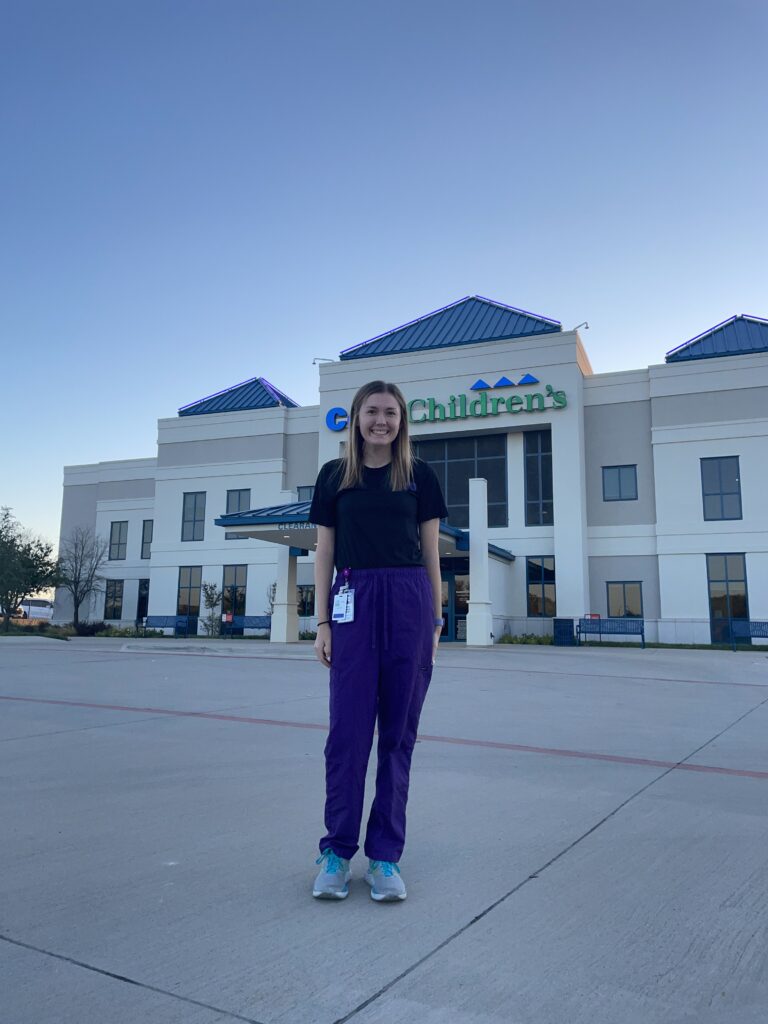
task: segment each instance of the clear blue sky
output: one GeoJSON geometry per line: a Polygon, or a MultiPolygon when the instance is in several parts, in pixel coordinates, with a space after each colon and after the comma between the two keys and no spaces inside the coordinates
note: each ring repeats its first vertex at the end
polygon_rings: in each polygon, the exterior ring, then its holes
{"type": "Polygon", "coordinates": [[[261,374],[304,405],[318,401],[313,356],[337,356],[341,349],[468,294],[476,293],[561,320],[567,329],[588,319],[583,337],[596,373],[662,362],[665,351],[737,312],[768,317],[767,190],[768,7],[758,0],[605,2],[553,0],[388,0],[380,3],[307,0],[4,0],[0,28],[0,308],[1,498],[28,527],[57,540],[63,465],[154,455],[157,417],[174,415],[180,405],[261,374]]]}

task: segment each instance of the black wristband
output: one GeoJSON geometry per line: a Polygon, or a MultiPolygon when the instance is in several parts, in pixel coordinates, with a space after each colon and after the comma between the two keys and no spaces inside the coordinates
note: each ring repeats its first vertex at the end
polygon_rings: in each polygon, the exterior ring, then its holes
{"type": "Polygon", "coordinates": [[[317,624],[318,629],[321,625],[327,624],[330,624],[330,620],[324,620],[322,621],[317,623],[317,624]]]}

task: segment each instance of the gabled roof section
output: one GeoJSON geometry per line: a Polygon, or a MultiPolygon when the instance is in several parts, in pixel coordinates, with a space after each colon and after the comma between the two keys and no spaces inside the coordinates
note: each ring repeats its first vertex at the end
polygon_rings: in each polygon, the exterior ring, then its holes
{"type": "Polygon", "coordinates": [[[768,320],[742,314],[731,318],[675,348],[666,354],[666,363],[762,352],[768,352],[768,320]]]}
{"type": "Polygon", "coordinates": [[[381,356],[404,352],[428,350],[561,331],[562,323],[479,296],[468,296],[460,300],[392,330],[343,351],[340,355],[341,360],[381,356]]]}
{"type": "Polygon", "coordinates": [[[255,377],[203,399],[187,404],[178,410],[178,416],[201,415],[244,410],[280,407],[297,408],[298,404],[280,391],[262,377],[255,377]]]}

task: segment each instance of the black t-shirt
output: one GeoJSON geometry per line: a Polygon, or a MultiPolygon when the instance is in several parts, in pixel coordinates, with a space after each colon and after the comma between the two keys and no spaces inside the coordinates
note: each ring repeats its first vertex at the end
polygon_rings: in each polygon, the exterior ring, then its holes
{"type": "Polygon", "coordinates": [[[427,520],[444,517],[448,515],[438,479],[430,466],[418,459],[413,460],[413,480],[408,490],[392,491],[389,486],[390,466],[375,468],[363,467],[362,487],[338,491],[343,471],[343,461],[339,459],[324,464],[319,473],[309,514],[310,523],[335,528],[335,547],[334,560],[336,568],[376,568],[423,565],[418,524],[427,520]]]}

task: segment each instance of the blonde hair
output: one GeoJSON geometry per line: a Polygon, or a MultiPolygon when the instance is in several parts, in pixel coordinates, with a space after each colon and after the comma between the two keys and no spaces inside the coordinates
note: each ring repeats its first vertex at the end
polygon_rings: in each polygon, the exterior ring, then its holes
{"type": "Polygon", "coordinates": [[[393,491],[406,490],[412,482],[413,468],[413,457],[408,429],[408,420],[406,403],[402,393],[396,384],[375,380],[364,385],[358,390],[353,399],[350,416],[350,433],[343,459],[343,472],[339,489],[359,487],[362,482],[364,459],[364,441],[359,428],[360,412],[366,400],[373,394],[382,393],[391,395],[395,400],[400,410],[400,424],[397,436],[392,443],[392,455],[389,483],[393,491]]]}

